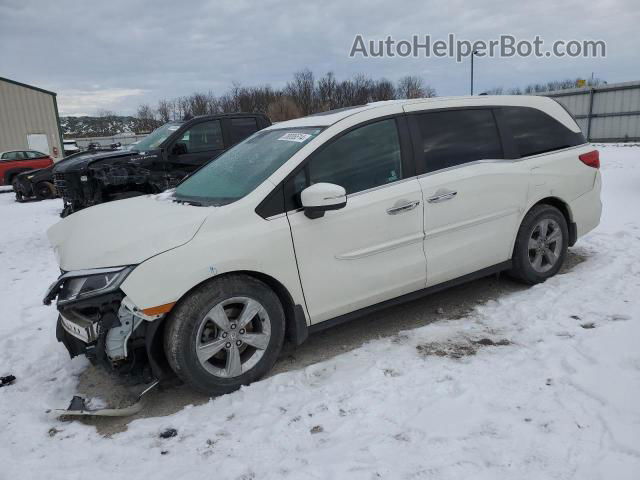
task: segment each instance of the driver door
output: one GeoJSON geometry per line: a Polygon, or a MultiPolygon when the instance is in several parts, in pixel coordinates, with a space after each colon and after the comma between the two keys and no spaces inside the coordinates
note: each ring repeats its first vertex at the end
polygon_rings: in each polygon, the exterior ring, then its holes
{"type": "Polygon", "coordinates": [[[301,209],[286,213],[290,224],[298,268],[311,323],[316,323],[378,303],[426,287],[426,261],[423,249],[423,205],[420,185],[413,173],[406,152],[401,148],[396,119],[391,118],[357,127],[333,140],[312,156],[305,166],[291,181],[287,191],[297,192],[314,183],[325,182],[343,186],[347,193],[347,205],[340,210],[328,211],[321,218],[309,219],[301,209]]]}
{"type": "Polygon", "coordinates": [[[221,124],[220,120],[211,120],[198,123],[189,128],[169,147],[168,158],[169,170],[175,173],[182,172],[186,175],[194,171],[205,163],[221,154],[225,150],[221,124]]]}

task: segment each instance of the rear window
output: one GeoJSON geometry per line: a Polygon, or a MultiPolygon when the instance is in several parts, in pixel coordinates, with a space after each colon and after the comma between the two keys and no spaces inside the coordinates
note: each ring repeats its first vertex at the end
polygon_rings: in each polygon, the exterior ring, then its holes
{"type": "Polygon", "coordinates": [[[483,159],[503,159],[503,152],[495,120],[493,114],[490,109],[461,109],[456,110],[419,114],[415,116],[420,135],[421,146],[427,173],[483,159]]]}
{"type": "Polygon", "coordinates": [[[578,145],[585,144],[585,139],[581,132],[574,132],[552,117],[538,109],[527,107],[501,107],[502,113],[505,122],[511,130],[517,148],[521,157],[539,154],[578,145]]]}

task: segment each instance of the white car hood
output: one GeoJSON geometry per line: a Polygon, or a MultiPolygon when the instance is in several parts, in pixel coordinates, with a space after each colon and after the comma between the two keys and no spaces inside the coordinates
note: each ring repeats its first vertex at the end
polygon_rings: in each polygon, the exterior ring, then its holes
{"type": "Polygon", "coordinates": [[[204,222],[210,209],[206,207],[200,207],[175,203],[162,196],[146,196],[111,202],[84,209],[71,215],[50,228],[47,233],[61,269],[67,271],[138,264],[151,257],[189,242],[204,222]]]}

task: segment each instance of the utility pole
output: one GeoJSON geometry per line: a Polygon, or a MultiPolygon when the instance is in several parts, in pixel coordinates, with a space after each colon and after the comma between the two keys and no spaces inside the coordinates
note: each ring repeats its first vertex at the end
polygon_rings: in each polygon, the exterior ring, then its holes
{"type": "Polygon", "coordinates": [[[470,95],[473,96],[474,73],[474,57],[477,53],[476,49],[471,54],[471,74],[470,91],[470,95]]]}

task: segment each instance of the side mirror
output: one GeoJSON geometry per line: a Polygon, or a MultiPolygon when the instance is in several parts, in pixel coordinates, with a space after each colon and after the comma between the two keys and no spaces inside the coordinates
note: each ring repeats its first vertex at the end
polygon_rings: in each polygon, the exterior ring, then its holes
{"type": "Polygon", "coordinates": [[[188,153],[187,150],[186,144],[182,143],[176,143],[173,148],[172,147],[171,153],[175,155],[180,155],[188,153]]]}
{"type": "Polygon", "coordinates": [[[324,212],[330,210],[336,210],[345,207],[347,202],[346,191],[344,188],[338,185],[327,183],[318,183],[308,187],[301,192],[301,202],[307,217],[311,219],[315,219],[324,216],[324,212]]]}

